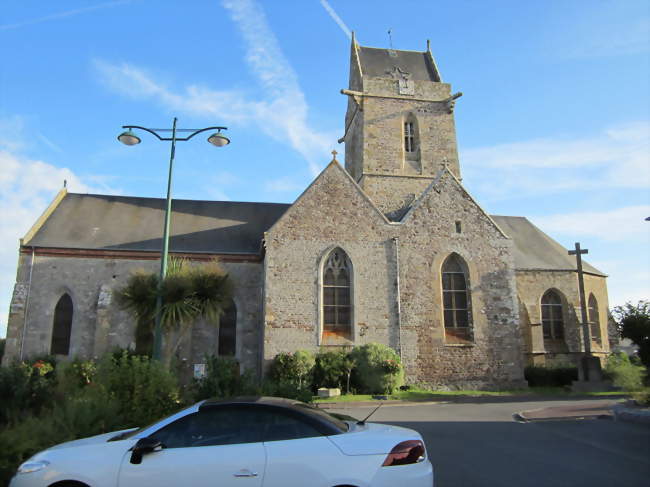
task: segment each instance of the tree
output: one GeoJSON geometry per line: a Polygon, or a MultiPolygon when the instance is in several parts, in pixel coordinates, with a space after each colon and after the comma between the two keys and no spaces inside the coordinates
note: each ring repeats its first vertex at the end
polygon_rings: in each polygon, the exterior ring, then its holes
{"type": "Polygon", "coordinates": [[[635,305],[629,302],[622,306],[618,306],[613,309],[613,315],[618,325],[622,337],[630,339],[639,349],[639,357],[642,363],[645,367],[650,369],[650,301],[642,300],[635,305]]]}
{"type": "Polygon", "coordinates": [[[220,318],[232,297],[232,283],[227,274],[216,260],[202,265],[191,265],[186,259],[170,258],[167,275],[160,285],[158,274],[141,271],[137,271],[130,276],[125,286],[119,289],[116,294],[118,305],[132,313],[136,320],[136,353],[150,355],[153,343],[153,331],[158,293],[162,296],[162,308],[161,321],[164,337],[164,361],[169,362],[194,322],[202,318],[218,328],[220,318]]]}

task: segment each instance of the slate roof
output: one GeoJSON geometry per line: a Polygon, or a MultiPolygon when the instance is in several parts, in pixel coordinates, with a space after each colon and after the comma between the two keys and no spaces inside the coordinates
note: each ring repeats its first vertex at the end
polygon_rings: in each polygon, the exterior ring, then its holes
{"type": "MultiPolygon", "coordinates": [[[[568,250],[547,235],[524,217],[503,216],[491,215],[491,217],[507,235],[513,239],[515,246],[514,250],[515,266],[517,270],[576,270],[576,257],[568,255],[568,250]]],[[[583,260],[583,271],[603,276],[606,275],[583,260]]]]}
{"type": "MultiPolygon", "coordinates": [[[[161,251],[165,199],[67,193],[44,223],[29,240],[23,243],[28,246],[73,249],[148,251],[161,251]]],[[[186,200],[173,200],[170,247],[173,252],[227,254],[259,254],[263,235],[285,212],[290,204],[186,200]]],[[[568,255],[567,250],[523,217],[491,216],[497,224],[514,242],[515,267],[519,270],[576,270],[575,258],[568,255]]],[[[599,275],[605,274],[583,261],[585,271],[599,275]]]]}
{"type": "Polygon", "coordinates": [[[406,51],[387,49],[383,49],[359,46],[358,50],[362,73],[366,77],[387,77],[394,66],[411,75],[411,79],[418,80],[440,82],[440,77],[436,69],[428,52],[406,51]]]}
{"type": "MultiPolygon", "coordinates": [[[[165,199],[68,193],[33,237],[23,245],[61,248],[147,251],[161,251],[165,205],[165,199]]],[[[259,254],[263,234],[291,206],[286,204],[183,200],[174,199],[172,209],[170,249],[176,252],[189,252],[259,254]]]]}

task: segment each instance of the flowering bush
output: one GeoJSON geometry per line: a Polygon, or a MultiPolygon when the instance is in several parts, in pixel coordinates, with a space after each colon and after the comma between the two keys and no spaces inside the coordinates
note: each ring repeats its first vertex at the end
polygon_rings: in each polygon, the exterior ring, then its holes
{"type": "Polygon", "coordinates": [[[397,374],[401,369],[401,364],[397,361],[393,359],[385,359],[382,365],[383,370],[387,373],[392,374],[397,374]]]}

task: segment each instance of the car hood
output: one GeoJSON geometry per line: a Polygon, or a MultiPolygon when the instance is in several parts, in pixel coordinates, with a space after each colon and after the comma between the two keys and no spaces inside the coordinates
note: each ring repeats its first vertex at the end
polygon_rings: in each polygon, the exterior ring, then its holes
{"type": "Polygon", "coordinates": [[[71,441],[59,444],[48,448],[48,450],[52,450],[66,448],[102,443],[107,441],[111,438],[121,433],[127,431],[131,431],[137,428],[131,428],[129,429],[123,430],[106,433],[94,436],[71,441]]]}
{"type": "Polygon", "coordinates": [[[422,440],[421,434],[413,430],[401,427],[374,423],[367,423],[363,425],[359,425],[354,423],[350,423],[350,431],[339,435],[330,436],[329,438],[345,455],[361,455],[388,454],[399,442],[410,440],[422,440]]]}

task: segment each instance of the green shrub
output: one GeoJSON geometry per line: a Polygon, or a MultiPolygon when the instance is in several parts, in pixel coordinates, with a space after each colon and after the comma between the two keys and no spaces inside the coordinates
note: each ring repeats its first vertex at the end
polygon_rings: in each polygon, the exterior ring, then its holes
{"type": "Polygon", "coordinates": [[[348,368],[347,364],[348,358],[348,354],[343,351],[326,351],[318,354],[315,358],[315,365],[313,371],[313,386],[315,390],[321,387],[332,388],[343,388],[342,385],[346,383],[348,368]]]}
{"type": "Polygon", "coordinates": [[[117,355],[113,354],[106,357],[98,363],[95,381],[98,385],[105,388],[110,397],[117,400],[121,408],[120,413],[127,419],[127,426],[142,426],[174,412],[180,408],[179,390],[176,378],[161,362],[151,360],[146,356],[137,356],[124,351],[117,355]]]}
{"type": "Polygon", "coordinates": [[[572,382],[578,380],[578,370],[576,366],[566,365],[552,365],[548,366],[527,366],[524,370],[524,375],[530,387],[561,387],[571,385],[572,382]]]}
{"type": "Polygon", "coordinates": [[[7,485],[10,478],[21,463],[39,451],[59,443],[124,428],[127,420],[120,415],[120,404],[101,387],[92,385],[79,391],[77,395],[68,397],[47,409],[43,409],[39,415],[30,415],[0,432],[0,485],[7,485]]]}
{"type": "Polygon", "coordinates": [[[304,402],[311,402],[313,399],[311,389],[307,387],[302,387],[295,383],[287,382],[278,383],[272,380],[266,380],[263,384],[261,390],[262,394],[266,396],[272,396],[298,400],[304,402]]]}
{"type": "Polygon", "coordinates": [[[404,381],[404,374],[400,359],[396,352],[390,348],[384,345],[376,343],[371,343],[353,349],[350,355],[354,361],[355,367],[352,374],[354,383],[359,393],[372,394],[390,394],[402,385],[404,381]]]}
{"type": "Polygon", "coordinates": [[[269,370],[269,376],[274,383],[279,384],[294,384],[298,389],[307,388],[311,388],[312,371],[315,364],[314,356],[308,351],[303,350],[299,350],[294,353],[286,352],[279,353],[274,359],[269,370]]]}
{"type": "Polygon", "coordinates": [[[614,385],[626,391],[636,391],[642,389],[643,385],[644,371],[644,367],[632,364],[627,354],[621,352],[613,353],[609,356],[604,372],[606,377],[610,379],[614,385]]]}
{"type": "Polygon", "coordinates": [[[257,390],[254,379],[248,371],[240,375],[240,365],[234,358],[211,355],[206,357],[206,377],[194,380],[192,385],[193,397],[194,401],[198,401],[209,398],[226,398],[235,396],[257,394],[257,390]]]}

